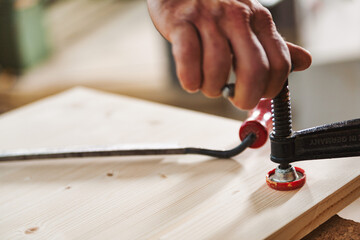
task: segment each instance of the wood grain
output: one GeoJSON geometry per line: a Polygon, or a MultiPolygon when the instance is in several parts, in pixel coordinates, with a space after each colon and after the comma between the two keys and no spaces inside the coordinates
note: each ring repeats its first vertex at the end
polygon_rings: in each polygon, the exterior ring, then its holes
{"type": "MultiPolygon", "coordinates": [[[[359,158],[306,162],[295,164],[306,170],[308,178],[306,185],[298,191],[280,192],[269,189],[265,183],[265,173],[276,166],[269,161],[269,145],[257,150],[248,150],[234,159],[214,159],[203,156],[114,157],[106,158],[42,160],[22,162],[0,162],[0,239],[160,239],[299,239],[351,202],[360,196],[359,158]]],[[[176,143],[180,145],[219,148],[229,148],[238,144],[237,132],[241,122],[124,97],[78,88],[5,114],[0,119],[0,142],[2,150],[26,148],[120,144],[176,143]]]]}

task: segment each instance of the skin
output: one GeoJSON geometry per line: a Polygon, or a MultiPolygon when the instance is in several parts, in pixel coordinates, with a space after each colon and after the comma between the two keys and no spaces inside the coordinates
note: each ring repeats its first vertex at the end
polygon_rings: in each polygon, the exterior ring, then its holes
{"type": "Polygon", "coordinates": [[[221,95],[221,90],[226,83],[232,66],[236,75],[235,95],[231,100],[234,105],[241,109],[253,109],[262,97],[273,98],[279,93],[292,67],[294,71],[306,70],[311,64],[311,55],[305,49],[285,41],[277,31],[270,12],[255,0],[147,0],[149,12],[155,26],[164,38],[172,43],[172,51],[175,59],[178,78],[183,88],[189,92],[202,91],[207,97],[217,97],[221,95]]]}

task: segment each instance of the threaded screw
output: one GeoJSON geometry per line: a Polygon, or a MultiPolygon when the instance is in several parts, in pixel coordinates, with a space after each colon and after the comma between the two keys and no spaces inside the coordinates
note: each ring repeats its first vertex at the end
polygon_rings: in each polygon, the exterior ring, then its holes
{"type": "MultiPolygon", "coordinates": [[[[272,99],[272,110],[273,130],[272,137],[277,138],[284,138],[292,136],[292,122],[291,109],[290,94],[288,86],[288,79],[284,85],[281,91],[276,97],[272,99]]],[[[286,169],[290,167],[289,163],[280,164],[279,168],[286,169]]]]}
{"type": "Polygon", "coordinates": [[[292,132],[292,120],[291,111],[290,94],[288,86],[288,81],[286,81],[283,88],[279,94],[274,98],[272,100],[272,109],[273,131],[273,135],[276,139],[276,137],[280,137],[282,138],[291,136],[292,132]]]}

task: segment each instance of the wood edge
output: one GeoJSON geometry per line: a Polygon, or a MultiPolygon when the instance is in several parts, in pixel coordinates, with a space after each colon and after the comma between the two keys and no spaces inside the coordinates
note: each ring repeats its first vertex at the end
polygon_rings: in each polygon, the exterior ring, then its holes
{"type": "Polygon", "coordinates": [[[360,197],[360,176],[357,177],[342,187],[341,189],[330,195],[315,206],[305,212],[297,218],[281,228],[281,229],[272,234],[265,239],[300,239],[308,234],[313,230],[329,219],[331,217],[340,211],[358,198],[360,197]],[[322,208],[323,205],[330,206],[322,209],[322,208]]]}

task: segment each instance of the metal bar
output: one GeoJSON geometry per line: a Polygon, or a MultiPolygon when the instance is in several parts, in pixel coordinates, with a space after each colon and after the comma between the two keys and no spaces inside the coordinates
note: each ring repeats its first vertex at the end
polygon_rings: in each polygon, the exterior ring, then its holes
{"type": "Polygon", "coordinates": [[[186,148],[142,149],[113,149],[115,148],[107,149],[93,149],[91,148],[75,150],[63,149],[52,150],[48,149],[28,150],[20,151],[6,152],[0,153],[0,161],[13,161],[24,160],[45,159],[68,158],[98,157],[117,156],[129,156],[152,155],[169,155],[190,154],[194,154],[205,155],[218,158],[230,158],[235,156],[239,154],[243,151],[248,147],[252,145],[256,138],[255,134],[251,133],[236,147],[232,149],[228,150],[217,150],[198,148],[186,148]]]}

